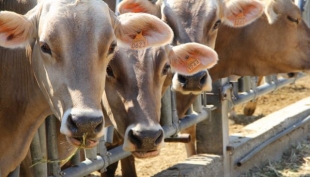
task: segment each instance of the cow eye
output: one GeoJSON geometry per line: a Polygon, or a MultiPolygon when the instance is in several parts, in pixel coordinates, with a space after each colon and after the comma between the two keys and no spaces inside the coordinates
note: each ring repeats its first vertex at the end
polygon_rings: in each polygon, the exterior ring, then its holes
{"type": "Polygon", "coordinates": [[[299,20],[294,18],[290,16],[287,16],[287,18],[289,21],[294,22],[298,24],[299,22],[299,20]]]}
{"type": "Polygon", "coordinates": [[[52,55],[51,49],[50,48],[48,44],[44,42],[40,42],[40,47],[42,51],[42,52],[46,53],[50,55],[52,55]]]}
{"type": "Polygon", "coordinates": [[[108,65],[106,71],[107,75],[111,77],[115,77],[112,69],[110,65],[108,65]]]}
{"type": "Polygon", "coordinates": [[[167,75],[167,74],[170,69],[170,65],[167,63],[166,63],[163,69],[162,73],[163,75],[167,75]]]}
{"type": "Polygon", "coordinates": [[[110,54],[114,53],[116,45],[116,44],[114,41],[110,46],[108,51],[108,55],[110,55],[110,54]]]}
{"type": "Polygon", "coordinates": [[[221,20],[217,20],[219,21],[216,21],[213,27],[214,31],[216,28],[217,30],[220,24],[221,24],[221,20]]]}

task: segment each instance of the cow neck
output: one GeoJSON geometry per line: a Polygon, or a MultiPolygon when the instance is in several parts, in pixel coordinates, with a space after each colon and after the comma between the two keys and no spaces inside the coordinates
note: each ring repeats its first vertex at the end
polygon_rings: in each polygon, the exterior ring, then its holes
{"type": "Polygon", "coordinates": [[[2,56],[0,59],[0,132],[1,136],[0,151],[5,153],[0,153],[0,170],[2,174],[0,176],[6,176],[8,172],[12,171],[22,160],[25,157],[31,141],[36,131],[45,118],[49,113],[49,109],[48,104],[40,90],[35,80],[28,58],[25,57],[25,50],[21,49],[12,50],[4,49],[0,49],[2,56]]]}

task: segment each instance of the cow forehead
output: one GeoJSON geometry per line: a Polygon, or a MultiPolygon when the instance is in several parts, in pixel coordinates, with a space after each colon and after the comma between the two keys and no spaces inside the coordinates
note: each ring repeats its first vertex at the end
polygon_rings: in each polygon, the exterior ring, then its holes
{"type": "Polygon", "coordinates": [[[219,9],[219,5],[220,1],[218,0],[167,0],[167,5],[168,5],[175,11],[179,14],[183,13],[190,14],[194,16],[197,15],[195,16],[199,15],[198,13],[202,11],[204,12],[204,17],[208,15],[209,12],[216,13],[216,15],[219,15],[219,12],[214,11],[214,9],[217,10],[219,9]]]}
{"type": "MultiPolygon", "coordinates": [[[[168,62],[166,49],[163,47],[153,47],[143,50],[138,50],[126,49],[118,47],[116,50],[115,54],[111,62],[117,62],[119,66],[120,65],[125,65],[131,68],[133,64],[143,67],[153,66],[160,67],[161,64],[164,63],[168,62]]],[[[153,68],[148,68],[151,69],[155,69],[153,68]]]]}
{"type": "Polygon", "coordinates": [[[107,5],[103,2],[98,0],[65,0],[55,1],[47,0],[49,1],[44,1],[44,3],[40,17],[39,28],[39,36],[41,40],[47,39],[51,39],[59,37],[58,34],[63,38],[74,35],[73,37],[89,35],[97,35],[94,39],[98,39],[100,37],[98,35],[105,36],[114,37],[112,24],[109,9],[107,5]]]}

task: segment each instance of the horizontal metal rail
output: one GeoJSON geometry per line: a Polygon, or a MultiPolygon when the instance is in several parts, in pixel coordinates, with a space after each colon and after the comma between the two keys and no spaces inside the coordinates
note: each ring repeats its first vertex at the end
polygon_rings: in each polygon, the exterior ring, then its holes
{"type": "Polygon", "coordinates": [[[234,105],[245,103],[258,97],[265,94],[269,93],[278,89],[282,87],[291,83],[294,83],[296,80],[301,78],[305,76],[305,74],[303,73],[298,73],[298,74],[296,77],[284,79],[282,78],[275,81],[270,82],[272,83],[267,83],[263,85],[256,88],[254,92],[254,90],[250,90],[249,92],[244,92],[237,94],[232,93],[232,97],[231,100],[234,105]]]}
{"type": "Polygon", "coordinates": [[[294,130],[302,126],[310,120],[310,116],[309,116],[304,119],[294,124],[287,128],[283,131],[279,133],[267,140],[263,142],[258,146],[253,149],[247,154],[239,160],[236,164],[239,168],[241,166],[254,156],[256,154],[269,145],[282,137],[287,134],[288,134],[294,130]]]}
{"type": "MultiPolygon", "coordinates": [[[[76,166],[68,168],[62,171],[61,174],[64,177],[79,177],[87,175],[97,170],[99,170],[106,167],[115,162],[130,155],[131,153],[123,150],[122,146],[120,146],[108,151],[108,156],[96,156],[95,160],[90,160],[88,159],[82,162],[76,166]]],[[[206,119],[207,119],[208,115],[208,110],[206,110],[210,108],[204,108],[199,114],[195,113],[193,113],[184,117],[184,118],[179,120],[178,125],[174,126],[176,125],[163,126],[163,128],[165,132],[165,137],[169,137],[177,133],[177,128],[175,127],[179,127],[179,130],[183,130],[193,125],[206,119]]]]}

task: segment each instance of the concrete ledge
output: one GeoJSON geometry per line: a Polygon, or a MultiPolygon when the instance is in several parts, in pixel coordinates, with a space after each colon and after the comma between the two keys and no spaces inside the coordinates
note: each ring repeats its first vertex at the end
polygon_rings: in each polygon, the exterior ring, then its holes
{"type": "Polygon", "coordinates": [[[258,166],[262,163],[268,161],[272,161],[280,159],[282,154],[290,145],[295,143],[299,140],[304,138],[308,135],[309,131],[309,122],[305,124],[299,128],[286,135],[272,143],[260,151],[247,161],[239,167],[235,165],[239,160],[243,158],[246,154],[250,153],[253,149],[272,137],[276,136],[279,133],[310,115],[310,97],[308,97],[291,105],[286,107],[252,123],[243,128],[240,133],[230,135],[230,145],[233,150],[230,157],[231,167],[230,166],[231,176],[238,176],[251,168],[255,165],[258,166]]]}
{"type": "Polygon", "coordinates": [[[156,177],[219,177],[223,176],[223,171],[221,170],[223,167],[222,160],[221,156],[214,155],[200,154],[199,154],[186,159],[184,162],[181,162],[159,173],[154,175],[156,177]]]}
{"type": "Polygon", "coordinates": [[[262,163],[268,161],[278,160],[286,149],[292,144],[306,137],[310,131],[310,121],[290,133],[285,135],[281,138],[270,144],[265,148],[260,151],[247,161],[240,167],[236,166],[236,163],[243,157],[250,152],[256,147],[260,145],[260,144],[281,132],[310,115],[310,96],[285,108],[275,112],[243,128],[240,133],[230,135],[230,156],[228,158],[230,162],[230,170],[229,174],[224,174],[223,169],[223,160],[222,156],[203,154],[196,155],[189,158],[183,162],[181,162],[153,176],[156,177],[220,177],[227,176],[236,177],[245,172],[254,166],[258,166],[262,163]]]}

